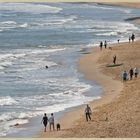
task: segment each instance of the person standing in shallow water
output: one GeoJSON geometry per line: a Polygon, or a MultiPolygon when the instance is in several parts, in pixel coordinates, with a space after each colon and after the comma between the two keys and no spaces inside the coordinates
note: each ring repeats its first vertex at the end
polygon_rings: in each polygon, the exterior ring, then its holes
{"type": "Polygon", "coordinates": [[[91,114],[92,112],[90,107],[89,106],[88,104],[85,109],[86,121],[91,120],[91,114]]]}
{"type": "Polygon", "coordinates": [[[44,127],[44,132],[46,132],[46,128],[48,123],[48,118],[46,114],[47,113],[44,113],[44,117],[42,118],[42,122],[43,122],[45,129],[44,127]]]}

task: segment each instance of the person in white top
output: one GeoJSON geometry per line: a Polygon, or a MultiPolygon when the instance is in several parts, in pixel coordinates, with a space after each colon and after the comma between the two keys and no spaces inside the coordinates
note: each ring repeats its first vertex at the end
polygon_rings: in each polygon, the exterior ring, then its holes
{"type": "Polygon", "coordinates": [[[90,116],[92,112],[90,107],[89,106],[88,104],[85,109],[86,120],[88,121],[88,119],[91,120],[91,116],[90,116]]]}
{"type": "Polygon", "coordinates": [[[137,67],[135,67],[133,72],[135,76],[136,79],[138,74],[139,73],[137,67]]]}
{"type": "Polygon", "coordinates": [[[50,116],[49,121],[50,131],[51,131],[52,126],[53,128],[53,132],[55,130],[54,123],[54,118],[53,113],[51,113],[51,118],[50,116]]]}

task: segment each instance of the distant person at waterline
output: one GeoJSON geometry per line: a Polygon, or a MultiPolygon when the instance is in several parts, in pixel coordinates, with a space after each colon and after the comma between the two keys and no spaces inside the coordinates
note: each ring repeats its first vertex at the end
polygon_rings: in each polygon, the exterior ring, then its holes
{"type": "Polygon", "coordinates": [[[139,72],[136,66],[133,71],[134,73],[136,79],[137,77],[139,72]]]}
{"type": "Polygon", "coordinates": [[[100,43],[100,50],[102,50],[103,44],[102,40],[100,43]]]}
{"type": "Polygon", "coordinates": [[[51,113],[51,115],[49,119],[49,122],[50,132],[53,128],[53,132],[55,130],[54,119],[53,113],[51,113]]]}
{"type": "Polygon", "coordinates": [[[129,36],[129,44],[131,41],[131,36],[129,36]]]}
{"type": "Polygon", "coordinates": [[[133,43],[135,39],[135,35],[133,33],[131,37],[132,41],[133,43]]]}
{"type": "Polygon", "coordinates": [[[92,112],[90,107],[89,106],[88,104],[85,109],[86,121],[91,120],[91,116],[92,112]]]}
{"type": "Polygon", "coordinates": [[[44,127],[44,132],[46,132],[46,128],[48,123],[48,118],[45,112],[44,114],[44,118],[43,116],[41,124],[43,122],[45,129],[44,127]]]}
{"type": "Polygon", "coordinates": [[[119,44],[120,40],[120,39],[117,40],[119,44]]]}
{"type": "Polygon", "coordinates": [[[105,39],[104,46],[106,50],[107,47],[107,41],[105,39]]]}

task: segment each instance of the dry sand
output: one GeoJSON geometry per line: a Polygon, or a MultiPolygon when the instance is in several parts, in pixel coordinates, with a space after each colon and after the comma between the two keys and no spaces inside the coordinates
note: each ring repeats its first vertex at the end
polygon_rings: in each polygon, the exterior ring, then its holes
{"type": "Polygon", "coordinates": [[[93,49],[90,54],[88,54],[81,58],[79,63],[80,71],[84,73],[86,78],[90,80],[96,80],[98,84],[102,85],[104,90],[104,94],[102,99],[97,101],[91,102],[90,105],[93,111],[92,120],[91,122],[85,122],[84,109],[83,105],[79,110],[72,111],[64,115],[65,116],[61,120],[61,125],[63,130],[59,132],[52,132],[42,133],[40,137],[140,137],[140,90],[139,86],[140,84],[140,78],[134,79],[130,81],[130,80],[125,83],[121,81],[120,75],[123,70],[128,70],[132,67],[137,66],[140,71],[140,41],[136,41],[135,43],[126,43],[116,44],[112,49],[108,49],[101,51],[97,48],[93,49]],[[112,64],[112,58],[115,54],[117,57],[117,63],[124,63],[124,66],[113,67],[111,68],[104,65],[108,64],[112,64]]]}
{"type": "Polygon", "coordinates": [[[140,1],[133,1],[131,0],[132,1],[127,1],[123,2],[125,1],[122,1],[118,2],[120,1],[112,2],[111,1],[109,2],[109,0],[108,1],[108,2],[100,2],[98,3],[107,5],[116,6],[120,6],[125,7],[136,8],[140,8],[140,1]]]}
{"type": "Polygon", "coordinates": [[[140,24],[140,18],[133,21],[137,24],[140,24]]]}

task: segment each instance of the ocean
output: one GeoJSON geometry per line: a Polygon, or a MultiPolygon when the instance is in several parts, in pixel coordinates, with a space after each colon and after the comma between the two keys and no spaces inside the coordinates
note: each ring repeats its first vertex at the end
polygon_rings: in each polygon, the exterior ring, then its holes
{"type": "Polygon", "coordinates": [[[140,31],[139,25],[123,20],[132,17],[140,16],[140,10],[138,9],[115,7],[103,5],[84,3],[7,3],[0,3],[0,137],[11,136],[18,137],[32,137],[33,133],[36,132],[37,128],[43,127],[40,123],[40,117],[46,112],[49,116],[50,112],[56,114],[62,112],[72,107],[75,107],[101,98],[102,92],[102,87],[96,84],[96,81],[89,81],[84,78],[83,74],[78,71],[78,60],[86,53],[88,53],[91,47],[98,46],[100,41],[107,40],[108,44],[117,43],[117,40],[124,41],[128,40],[129,35],[135,33],[138,39],[140,31]],[[36,121],[40,126],[35,129],[36,125],[20,128],[15,127],[16,124],[30,124],[35,117],[34,125],[36,121]]]}

